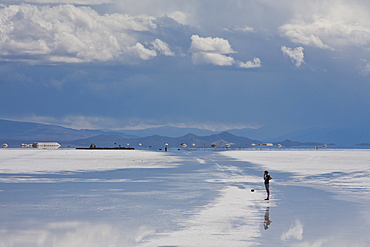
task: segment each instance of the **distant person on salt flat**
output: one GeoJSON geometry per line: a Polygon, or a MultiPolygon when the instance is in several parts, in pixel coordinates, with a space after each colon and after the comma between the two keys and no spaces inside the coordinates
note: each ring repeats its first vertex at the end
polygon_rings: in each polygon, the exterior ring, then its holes
{"type": "Polygon", "coordinates": [[[264,173],[264,182],[267,194],[267,198],[264,200],[269,200],[270,194],[269,185],[269,181],[273,178],[268,174],[270,173],[266,170],[264,173]]]}

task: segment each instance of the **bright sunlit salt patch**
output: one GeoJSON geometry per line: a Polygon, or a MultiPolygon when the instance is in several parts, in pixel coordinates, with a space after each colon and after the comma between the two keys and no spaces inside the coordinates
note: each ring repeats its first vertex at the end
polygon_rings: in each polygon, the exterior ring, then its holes
{"type": "Polygon", "coordinates": [[[198,158],[196,158],[196,161],[201,164],[202,164],[206,163],[204,159],[198,158]]]}
{"type": "Polygon", "coordinates": [[[231,246],[235,247],[242,246],[254,246],[258,245],[257,237],[261,237],[262,227],[255,227],[263,224],[263,213],[266,208],[273,205],[273,201],[268,203],[260,200],[260,195],[259,197],[249,191],[232,186],[228,186],[223,189],[218,197],[212,202],[191,213],[191,217],[187,220],[181,222],[182,227],[180,230],[168,233],[157,234],[158,238],[153,238],[148,242],[138,246],[144,247],[147,246],[167,246],[169,242],[171,246],[200,246],[204,247],[211,246],[231,246]]]}
{"type": "Polygon", "coordinates": [[[168,168],[178,166],[179,159],[173,156],[168,155],[164,153],[134,150],[125,151],[111,150],[74,150],[70,149],[66,150],[61,149],[55,150],[21,149],[1,149],[0,154],[1,158],[0,163],[0,173],[7,174],[17,174],[22,173],[26,174],[45,173],[55,173],[69,171],[69,172],[86,171],[100,171],[133,168],[168,168]]]}
{"type": "MultiPolygon", "coordinates": [[[[207,182],[218,183],[222,182],[223,183],[243,183],[247,182],[251,184],[261,184],[262,182],[261,178],[256,176],[242,175],[236,175],[230,176],[220,175],[219,178],[212,179],[208,179],[204,180],[207,182]]],[[[217,177],[217,174],[216,175],[217,177]]]]}
{"type": "Polygon", "coordinates": [[[14,176],[10,176],[5,178],[0,178],[0,183],[58,183],[69,182],[90,183],[129,183],[135,182],[138,183],[153,182],[156,180],[142,180],[120,179],[94,179],[72,178],[46,178],[32,177],[26,176],[22,177],[14,176]]]}
{"type": "Polygon", "coordinates": [[[206,179],[207,182],[221,183],[220,182],[227,184],[234,183],[244,183],[248,182],[249,184],[253,184],[261,183],[262,179],[259,177],[251,175],[246,175],[241,168],[235,166],[225,165],[221,165],[217,163],[216,164],[215,166],[217,171],[219,171],[220,172],[214,174],[214,176],[219,178],[206,179]]]}
{"type": "Polygon", "coordinates": [[[235,151],[223,152],[224,155],[244,161],[260,165],[265,169],[284,171],[305,176],[323,174],[341,171],[347,172],[360,171],[365,171],[370,170],[369,166],[370,162],[370,150],[322,150],[318,151],[312,150],[280,150],[278,151],[235,151]]]}
{"type": "Polygon", "coordinates": [[[136,242],[140,241],[147,236],[154,233],[154,229],[146,226],[132,227],[125,230],[126,234],[122,234],[123,229],[117,227],[109,224],[84,222],[78,221],[67,221],[65,222],[55,222],[43,224],[38,223],[34,226],[34,222],[30,222],[31,226],[27,229],[8,229],[0,228],[0,235],[2,246],[37,246],[41,247],[58,246],[72,246],[70,247],[81,246],[97,247],[106,246],[134,246],[136,242]]]}
{"type": "Polygon", "coordinates": [[[242,169],[238,167],[234,166],[226,165],[221,165],[217,163],[216,164],[216,169],[220,171],[228,171],[236,173],[241,173],[242,171],[242,169]]]}
{"type": "Polygon", "coordinates": [[[229,157],[259,165],[264,169],[275,171],[289,172],[295,175],[293,180],[287,181],[280,181],[280,183],[306,185],[332,191],[339,194],[346,195],[340,199],[347,199],[353,196],[370,198],[370,187],[366,178],[370,176],[370,150],[359,150],[322,150],[318,151],[312,150],[289,150],[267,151],[235,151],[223,152],[222,154],[229,157]]]}

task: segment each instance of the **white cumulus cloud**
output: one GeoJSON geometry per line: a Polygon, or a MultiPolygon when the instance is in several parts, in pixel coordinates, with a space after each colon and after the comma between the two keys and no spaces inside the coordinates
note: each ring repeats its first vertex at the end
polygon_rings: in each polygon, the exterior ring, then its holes
{"type": "Polygon", "coordinates": [[[136,54],[138,58],[145,60],[155,57],[157,53],[169,56],[174,55],[167,43],[159,39],[152,41],[153,50],[143,47],[142,42],[150,42],[143,34],[144,40],[140,41],[141,34],[154,33],[157,27],[154,22],[155,18],[150,16],[133,16],[118,13],[101,15],[89,7],[80,7],[68,4],[51,6],[41,5],[23,4],[19,5],[0,5],[0,60],[20,59],[41,62],[64,62],[71,63],[115,60],[130,55],[136,54]]]}
{"type": "Polygon", "coordinates": [[[197,35],[192,35],[191,39],[192,41],[191,46],[189,50],[192,54],[192,62],[195,64],[211,64],[221,66],[230,66],[235,65],[241,68],[256,68],[261,67],[261,60],[258,58],[254,58],[253,61],[241,62],[235,59],[230,55],[237,52],[233,50],[228,40],[222,38],[216,37],[217,38],[209,37],[204,38],[197,35]]]}
{"type": "Polygon", "coordinates": [[[258,68],[262,66],[261,61],[259,58],[254,58],[253,61],[241,62],[238,63],[238,66],[242,68],[258,68]]]}
{"type": "Polygon", "coordinates": [[[253,27],[245,26],[241,27],[237,26],[233,28],[224,28],[225,31],[232,32],[243,32],[241,33],[255,32],[255,29],[253,27]]]}
{"type": "Polygon", "coordinates": [[[302,47],[297,47],[293,49],[282,45],[281,50],[285,56],[286,54],[292,61],[295,65],[296,67],[300,67],[303,62],[304,64],[304,54],[303,52],[304,48],[302,47]]]}
{"type": "Polygon", "coordinates": [[[222,54],[216,53],[198,52],[192,54],[192,60],[194,64],[211,64],[221,66],[228,66],[233,65],[234,61],[234,58],[222,54]]]}
{"type": "Polygon", "coordinates": [[[217,38],[208,37],[204,38],[197,35],[192,35],[191,39],[192,41],[190,49],[190,51],[195,53],[200,52],[216,53],[221,54],[227,54],[234,53],[236,52],[232,49],[230,44],[228,40],[221,38],[215,37],[217,38]]]}
{"type": "Polygon", "coordinates": [[[192,60],[194,64],[211,64],[221,66],[229,66],[234,64],[234,58],[230,56],[227,56],[227,54],[236,53],[231,47],[230,43],[226,39],[215,37],[217,38],[208,37],[204,38],[197,35],[192,35],[191,39],[192,41],[191,46],[189,50],[192,54],[192,60]]]}
{"type": "Polygon", "coordinates": [[[294,43],[326,49],[334,50],[346,46],[364,46],[370,44],[370,15],[368,9],[369,6],[362,1],[355,2],[337,1],[319,1],[321,2],[303,3],[297,4],[297,8],[294,16],[289,22],[279,27],[282,35],[294,43]]]}
{"type": "Polygon", "coordinates": [[[155,39],[152,43],[153,46],[155,50],[159,52],[161,54],[168,56],[173,56],[175,55],[174,52],[172,52],[168,44],[159,39],[155,39]]]}
{"type": "Polygon", "coordinates": [[[135,55],[143,60],[148,60],[156,56],[157,56],[157,54],[155,50],[151,50],[146,48],[142,44],[138,42],[135,46],[129,47],[129,51],[130,53],[135,55]]]}
{"type": "Polygon", "coordinates": [[[179,23],[186,25],[189,25],[189,19],[187,14],[183,12],[179,11],[176,11],[169,13],[167,16],[175,20],[179,23]]]}
{"type": "Polygon", "coordinates": [[[324,43],[322,39],[321,31],[320,26],[313,23],[309,23],[311,24],[287,24],[281,27],[280,29],[283,35],[284,36],[291,40],[292,42],[300,44],[309,46],[313,46],[324,49],[333,49],[332,47],[324,43]]]}

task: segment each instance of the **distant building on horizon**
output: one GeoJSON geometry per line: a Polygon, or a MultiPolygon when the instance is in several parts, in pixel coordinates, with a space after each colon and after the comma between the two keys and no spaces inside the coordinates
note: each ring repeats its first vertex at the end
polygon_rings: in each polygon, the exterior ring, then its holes
{"type": "Polygon", "coordinates": [[[32,144],[32,147],[35,148],[40,148],[44,149],[53,148],[58,148],[62,146],[57,142],[36,142],[32,144]]]}
{"type": "Polygon", "coordinates": [[[273,146],[273,143],[259,143],[261,144],[257,144],[260,146],[273,146]]]}

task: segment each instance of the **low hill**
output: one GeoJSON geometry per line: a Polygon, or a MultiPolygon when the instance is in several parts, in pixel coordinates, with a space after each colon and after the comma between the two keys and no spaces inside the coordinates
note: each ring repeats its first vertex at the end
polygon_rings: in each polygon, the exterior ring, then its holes
{"type": "MultiPolygon", "coordinates": [[[[67,128],[61,126],[44,124],[28,122],[24,122],[5,120],[0,120],[0,141],[10,143],[21,143],[43,141],[53,141],[64,142],[84,138],[95,136],[106,132],[101,131],[97,130],[84,130],[86,129],[79,130],[67,128]]],[[[133,136],[125,135],[126,137],[135,137],[133,136]]],[[[120,135],[124,135],[123,133],[120,133],[120,135]]]]}
{"type": "MultiPolygon", "coordinates": [[[[258,140],[254,140],[244,137],[236,136],[227,132],[223,132],[223,133],[206,136],[199,136],[191,133],[180,137],[169,137],[157,135],[147,136],[148,137],[130,138],[124,137],[117,135],[109,135],[103,134],[83,139],[76,140],[68,144],[74,146],[81,146],[88,147],[91,143],[101,147],[104,146],[110,147],[117,146],[130,146],[138,148],[146,148],[161,149],[165,148],[167,143],[168,148],[173,148],[180,149],[186,147],[187,148],[191,147],[196,148],[210,148],[213,143],[219,148],[224,148],[228,147],[235,148],[248,148],[253,147],[252,144],[258,144],[263,143],[258,140]]],[[[299,146],[303,147],[316,146],[321,146],[325,143],[311,142],[300,142],[288,140],[274,143],[275,145],[280,144],[286,147],[290,147],[299,146]]]]}

